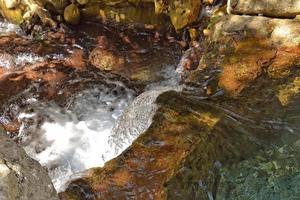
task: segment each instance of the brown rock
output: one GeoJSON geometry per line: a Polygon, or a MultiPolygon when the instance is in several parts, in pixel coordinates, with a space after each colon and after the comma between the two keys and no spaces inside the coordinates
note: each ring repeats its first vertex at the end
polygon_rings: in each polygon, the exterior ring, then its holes
{"type": "Polygon", "coordinates": [[[298,28],[300,25],[300,21],[289,19],[274,19],[263,17],[241,16],[229,15],[222,18],[212,27],[208,43],[210,44],[201,60],[199,66],[199,71],[190,76],[190,81],[197,79],[198,74],[205,68],[212,66],[220,66],[222,70],[219,81],[220,86],[233,95],[237,95],[246,87],[265,72],[272,78],[286,76],[288,73],[289,69],[300,64],[300,53],[299,49],[300,41],[300,31],[298,28]]]}
{"type": "Polygon", "coordinates": [[[111,50],[108,50],[104,48],[98,47],[100,48],[95,48],[91,53],[89,57],[89,59],[92,65],[96,66],[98,69],[106,71],[119,71],[119,70],[124,68],[125,60],[126,59],[117,53],[111,50]]]}
{"type": "Polygon", "coordinates": [[[215,187],[214,183],[218,174],[214,174],[216,160],[222,162],[230,157],[232,161],[240,156],[240,149],[247,149],[246,157],[256,150],[256,145],[251,142],[247,136],[235,135],[236,132],[232,131],[228,134],[221,131],[224,124],[229,123],[229,119],[222,114],[206,104],[202,104],[189,98],[180,95],[173,92],[168,92],[161,95],[157,100],[159,107],[153,119],[154,121],[148,130],[143,134],[126,150],[121,155],[105,164],[104,168],[97,168],[89,170],[85,177],[72,181],[64,193],[60,193],[61,200],[84,199],[91,197],[96,200],[115,199],[189,199],[196,196],[202,200],[208,199],[206,191],[214,191],[215,187]],[[206,190],[200,187],[193,187],[201,181],[206,186],[206,190]],[[233,149],[239,149],[239,153],[233,149]]]}
{"type": "Polygon", "coordinates": [[[119,33],[113,37],[100,35],[97,39],[97,44],[96,48],[92,50],[89,56],[89,60],[92,65],[101,70],[109,71],[115,74],[117,74],[140,85],[145,85],[152,82],[164,80],[170,74],[166,74],[165,69],[175,65],[178,61],[178,57],[175,56],[181,53],[175,42],[171,43],[167,42],[164,43],[156,38],[155,33],[138,34],[135,29],[129,30],[119,33]]]}

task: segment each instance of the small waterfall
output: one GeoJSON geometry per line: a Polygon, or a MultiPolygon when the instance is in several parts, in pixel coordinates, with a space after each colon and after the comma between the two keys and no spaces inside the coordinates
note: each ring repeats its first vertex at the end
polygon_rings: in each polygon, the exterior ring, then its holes
{"type": "Polygon", "coordinates": [[[109,87],[102,85],[89,89],[83,91],[70,98],[65,108],[50,102],[41,102],[34,99],[28,99],[29,107],[19,115],[19,120],[23,122],[19,137],[22,138],[22,143],[27,153],[32,157],[40,162],[44,166],[48,168],[50,177],[52,178],[54,185],[57,191],[61,191],[65,183],[69,180],[72,175],[93,167],[101,167],[107,161],[118,155],[114,150],[119,145],[119,141],[109,142],[111,131],[116,121],[126,106],[134,99],[134,92],[125,87],[122,83],[115,82],[113,87],[109,87]]]}

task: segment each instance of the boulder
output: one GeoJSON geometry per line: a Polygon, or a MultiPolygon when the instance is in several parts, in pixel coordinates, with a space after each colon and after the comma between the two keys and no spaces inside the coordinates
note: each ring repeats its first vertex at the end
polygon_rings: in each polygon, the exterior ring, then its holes
{"type": "Polygon", "coordinates": [[[249,16],[228,15],[218,19],[211,27],[211,32],[207,43],[206,50],[200,61],[197,71],[190,76],[188,81],[195,82],[204,69],[214,66],[220,67],[222,71],[219,80],[219,86],[226,90],[231,95],[237,95],[246,87],[264,73],[273,78],[279,78],[287,76],[291,73],[291,69],[300,65],[300,53],[299,49],[300,39],[300,30],[299,32],[300,21],[296,19],[274,19],[265,17],[249,16]]]}
{"type": "Polygon", "coordinates": [[[10,139],[0,130],[0,195],[0,199],[15,200],[58,200],[58,197],[46,170],[36,161],[31,158],[27,155],[23,149],[16,144],[10,139]]]}
{"type": "Polygon", "coordinates": [[[201,0],[188,0],[184,1],[176,0],[167,1],[159,0],[154,0],[155,4],[155,9],[156,13],[160,13],[164,12],[168,14],[169,15],[173,25],[174,25],[175,29],[179,30],[192,23],[196,21],[197,21],[198,17],[200,16],[201,6],[202,5],[201,0]]]}
{"type": "Polygon", "coordinates": [[[115,22],[129,24],[143,24],[167,28],[173,24],[175,29],[179,30],[196,21],[197,21],[201,10],[201,0],[193,0],[183,1],[173,0],[169,2],[158,0],[134,0],[128,1],[124,0],[114,1],[108,1],[95,0],[97,1],[83,0],[71,1],[72,3],[68,0],[28,0],[24,1],[12,0],[0,0],[0,11],[2,16],[15,23],[20,24],[25,22],[28,23],[37,15],[45,25],[56,26],[56,19],[59,19],[63,16],[66,22],[72,24],[78,24],[81,19],[86,20],[109,22],[115,22]],[[58,14],[61,17],[57,17],[58,14]]]}
{"type": "Polygon", "coordinates": [[[80,8],[83,20],[95,21],[107,23],[114,23],[116,22],[120,24],[142,24],[149,25],[153,27],[166,28],[172,25],[170,21],[166,15],[162,14],[155,14],[154,3],[150,1],[141,1],[130,3],[126,1],[121,1],[113,2],[109,1],[104,4],[101,2],[94,2],[86,4],[80,8]]]}
{"type": "Polygon", "coordinates": [[[24,1],[12,0],[1,0],[0,3],[0,12],[2,16],[16,24],[20,24],[26,21],[30,21],[34,16],[38,16],[44,24],[46,24],[52,26],[56,26],[56,23],[52,18],[48,10],[44,9],[45,4],[48,3],[52,4],[55,8],[57,6],[56,4],[62,1],[50,1],[48,2],[44,0],[28,0],[24,1]]]}
{"type": "Polygon", "coordinates": [[[228,12],[231,14],[238,14],[257,15],[261,15],[278,18],[293,18],[300,14],[300,1],[298,0],[287,0],[281,1],[283,0],[229,0],[228,3],[228,12]]]}
{"type": "Polygon", "coordinates": [[[135,85],[144,86],[150,83],[162,81],[169,79],[172,72],[176,72],[174,65],[179,61],[177,56],[181,53],[179,48],[176,48],[177,44],[170,42],[166,42],[162,43],[159,38],[155,38],[154,33],[140,34],[130,31],[125,31],[120,34],[118,33],[112,37],[108,35],[104,35],[98,36],[96,47],[89,53],[89,60],[92,65],[100,70],[117,74],[127,79],[136,83],[135,85]]]}
{"type": "Polygon", "coordinates": [[[164,93],[158,97],[156,101],[158,108],[153,118],[153,122],[148,129],[135,140],[132,145],[119,156],[105,164],[104,168],[97,168],[87,171],[83,177],[75,180],[70,183],[65,192],[60,193],[60,198],[64,200],[79,199],[124,199],[128,198],[135,199],[191,199],[194,197],[197,199],[210,199],[211,192],[216,190],[218,172],[218,167],[227,162],[234,162],[242,158],[246,158],[256,151],[259,147],[251,138],[246,131],[239,133],[240,127],[233,125],[237,123],[223,113],[218,111],[208,104],[200,102],[194,99],[179,94],[173,91],[164,93]],[[228,124],[232,124],[229,131],[223,131],[228,124]]]}
{"type": "Polygon", "coordinates": [[[80,21],[80,11],[78,7],[74,4],[71,4],[65,8],[64,11],[64,18],[67,23],[75,25],[79,23],[80,21]]]}

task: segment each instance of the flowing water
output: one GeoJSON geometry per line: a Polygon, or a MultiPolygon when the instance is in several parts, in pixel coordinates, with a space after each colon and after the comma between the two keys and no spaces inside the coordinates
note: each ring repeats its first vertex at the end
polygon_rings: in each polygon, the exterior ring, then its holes
{"type": "MultiPolygon", "coordinates": [[[[27,153],[47,168],[57,191],[63,191],[67,182],[81,175],[82,172],[93,167],[101,167],[107,162],[121,153],[142,133],[152,124],[152,118],[159,107],[154,103],[159,95],[168,90],[183,91],[182,94],[206,108],[219,111],[223,117],[216,126],[215,132],[231,136],[220,143],[219,147],[231,140],[243,142],[245,135],[257,146],[254,152],[249,146],[236,150],[234,158],[222,158],[224,162],[214,161],[220,175],[216,178],[219,182],[214,184],[222,188],[211,192],[203,181],[199,180],[193,185],[193,189],[198,188],[205,191],[208,199],[261,199],[286,199],[291,196],[300,197],[300,142],[299,78],[300,74],[298,69],[287,78],[274,80],[263,77],[235,98],[230,98],[225,95],[223,90],[218,87],[217,80],[220,70],[212,68],[203,71],[199,78],[197,88],[193,85],[179,86],[179,79],[183,70],[179,65],[177,72],[175,63],[179,63],[178,52],[167,54],[174,59],[171,63],[164,64],[163,70],[157,72],[160,79],[153,81],[143,88],[144,93],[140,95],[141,91],[125,79],[115,75],[88,68],[85,72],[63,66],[60,61],[67,59],[76,51],[95,46],[95,36],[104,34],[99,30],[88,33],[72,44],[47,43],[47,52],[40,53],[33,48],[27,51],[20,50],[4,52],[1,48],[0,65],[0,72],[4,77],[0,83],[7,88],[7,96],[0,94],[1,109],[0,122],[14,140],[23,146],[27,153]],[[51,62],[47,68],[33,68],[37,66],[43,66],[43,62],[51,62]],[[282,191],[282,196],[278,195],[278,191],[282,191]],[[19,71],[24,67],[25,73],[19,71]],[[252,151],[247,153],[247,147],[252,151]]],[[[17,35],[25,37],[18,27],[5,22],[0,22],[0,35],[17,35]]],[[[142,64],[154,62],[155,66],[163,60],[169,60],[168,56],[151,59],[161,52],[156,48],[153,54],[140,58],[142,64]]],[[[146,55],[147,49],[141,49],[137,54],[146,55]]],[[[122,48],[122,44],[117,44],[120,50],[126,52],[126,48],[122,48]]],[[[166,145],[162,143],[156,143],[152,145],[166,145]]],[[[182,170],[192,169],[187,166],[182,170]]],[[[232,146],[240,146],[233,142],[232,146]]],[[[198,199],[195,191],[194,198],[198,199]]],[[[207,173],[213,173],[213,169],[207,173]]]]}
{"type": "MultiPolygon", "coordinates": [[[[80,176],[81,172],[94,167],[102,167],[105,162],[115,157],[128,147],[137,136],[151,124],[151,116],[146,115],[149,122],[139,129],[122,136],[117,130],[126,127],[119,125],[113,130],[123,112],[131,103],[137,95],[136,89],[132,89],[108,74],[98,72],[91,69],[89,72],[72,72],[69,78],[66,78],[61,86],[54,89],[58,97],[53,99],[45,97],[44,90],[48,90],[39,79],[34,80],[12,97],[10,95],[2,108],[2,115],[0,115],[0,124],[13,129],[9,133],[13,139],[23,146],[29,156],[35,159],[48,169],[50,176],[57,191],[63,191],[66,183],[74,178],[80,176]],[[74,90],[71,94],[68,90],[74,90]]],[[[24,66],[35,66],[50,60],[61,61],[76,49],[83,49],[79,44],[64,45],[66,52],[61,52],[59,45],[49,53],[35,54],[31,50],[18,52],[12,51],[8,55],[3,49],[2,59],[0,56],[0,65],[8,75],[13,74],[24,66]]],[[[175,73],[175,66],[167,65],[157,74],[165,80],[153,83],[146,88],[152,96],[148,105],[153,104],[157,96],[170,88],[156,89],[158,86],[177,85],[177,78],[171,75],[175,73]]],[[[0,22],[0,33],[7,36],[16,34],[27,39],[23,34],[19,27],[6,22],[0,22]]],[[[85,35],[87,40],[80,42],[88,46],[96,42],[93,35],[85,35]]],[[[142,96],[135,101],[133,106],[138,104],[140,98],[144,104],[144,100],[142,96]]]]}
{"type": "Polygon", "coordinates": [[[84,90],[68,99],[67,106],[63,107],[51,102],[41,102],[36,99],[27,99],[28,104],[25,110],[19,114],[18,119],[22,122],[22,126],[18,136],[22,138],[22,143],[26,151],[30,156],[39,161],[42,165],[47,167],[56,189],[61,190],[63,185],[69,180],[71,176],[77,173],[93,167],[101,167],[107,161],[118,155],[114,148],[119,145],[118,141],[110,142],[111,131],[116,121],[128,104],[133,100],[135,93],[116,81],[114,88],[110,88],[104,85],[98,85],[93,88],[84,90]],[[45,119],[41,124],[40,119],[45,119]]]}

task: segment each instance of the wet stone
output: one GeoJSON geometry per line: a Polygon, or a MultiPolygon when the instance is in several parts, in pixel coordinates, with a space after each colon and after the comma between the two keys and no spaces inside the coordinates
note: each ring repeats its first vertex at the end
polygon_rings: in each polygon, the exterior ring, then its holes
{"type": "Polygon", "coordinates": [[[32,199],[33,200],[58,200],[57,194],[45,169],[36,161],[29,157],[21,147],[16,144],[4,134],[2,130],[0,130],[0,169],[0,198],[3,199],[17,200],[21,199],[26,200],[32,199]]]}

